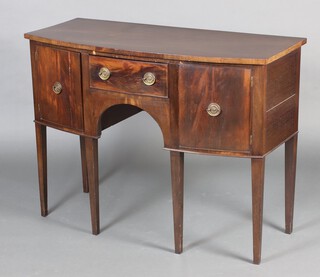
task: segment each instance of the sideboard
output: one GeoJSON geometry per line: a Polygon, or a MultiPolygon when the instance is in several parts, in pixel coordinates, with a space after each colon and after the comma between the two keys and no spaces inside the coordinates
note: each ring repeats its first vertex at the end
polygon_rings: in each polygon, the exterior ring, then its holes
{"type": "Polygon", "coordinates": [[[83,179],[83,191],[89,192],[93,234],[99,234],[99,203],[98,140],[103,130],[142,111],[148,112],[161,128],[165,148],[170,151],[174,224],[175,252],[181,254],[183,247],[183,202],[184,152],[223,156],[250,158],[252,174],[253,263],[259,264],[261,259],[265,157],[280,145],[285,144],[285,233],[292,233],[297,146],[300,66],[301,46],[307,42],[304,38],[286,37],[159,26],[77,18],[54,26],[25,34],[25,38],[30,40],[35,120],[41,211],[42,216],[48,215],[47,192],[47,161],[46,126],[79,135],[80,139],[83,179]]]}

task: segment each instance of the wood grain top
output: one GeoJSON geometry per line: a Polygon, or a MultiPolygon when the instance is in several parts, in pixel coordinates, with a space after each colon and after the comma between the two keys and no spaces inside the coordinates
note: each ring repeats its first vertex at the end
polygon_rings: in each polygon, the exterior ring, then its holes
{"type": "Polygon", "coordinates": [[[217,31],[149,25],[77,18],[54,26],[25,34],[25,38],[40,42],[67,47],[92,51],[96,52],[115,53],[119,55],[126,55],[140,57],[166,59],[182,61],[190,61],[224,63],[249,64],[268,64],[297,49],[306,43],[306,38],[261,35],[242,33],[217,31]]]}

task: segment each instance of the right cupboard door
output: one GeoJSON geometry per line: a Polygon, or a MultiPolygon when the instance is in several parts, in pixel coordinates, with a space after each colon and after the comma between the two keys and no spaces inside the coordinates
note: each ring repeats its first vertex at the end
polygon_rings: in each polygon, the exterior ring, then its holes
{"type": "Polygon", "coordinates": [[[250,152],[250,109],[251,69],[246,67],[227,65],[198,64],[190,63],[182,63],[179,67],[179,139],[180,147],[189,149],[200,150],[226,151],[237,152],[250,152]]]}

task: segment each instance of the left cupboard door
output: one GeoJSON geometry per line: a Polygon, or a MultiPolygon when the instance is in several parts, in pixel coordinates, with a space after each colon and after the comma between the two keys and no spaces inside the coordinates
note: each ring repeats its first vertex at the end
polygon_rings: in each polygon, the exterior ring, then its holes
{"type": "Polygon", "coordinates": [[[83,130],[83,109],[81,83],[81,60],[80,53],[36,44],[31,41],[31,56],[33,76],[33,83],[36,121],[42,122],[50,126],[73,131],[79,131],[83,130]]]}

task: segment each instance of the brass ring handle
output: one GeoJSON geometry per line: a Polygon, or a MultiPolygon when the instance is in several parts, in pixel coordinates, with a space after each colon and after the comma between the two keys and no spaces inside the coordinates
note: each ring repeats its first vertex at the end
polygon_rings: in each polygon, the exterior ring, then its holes
{"type": "Polygon", "coordinates": [[[207,109],[207,113],[211,116],[214,117],[218,116],[221,112],[221,107],[216,103],[210,103],[207,109]]]}
{"type": "Polygon", "coordinates": [[[148,73],[145,73],[142,79],[144,84],[148,86],[152,86],[156,81],[156,78],[154,74],[150,72],[146,72],[148,73]]]}
{"type": "Polygon", "coordinates": [[[101,80],[105,80],[104,81],[109,79],[111,75],[111,74],[110,70],[106,67],[102,67],[99,72],[98,74],[101,80]]]}
{"type": "Polygon", "coordinates": [[[62,92],[62,86],[60,82],[55,82],[52,88],[53,92],[58,95],[59,94],[62,92]]]}

